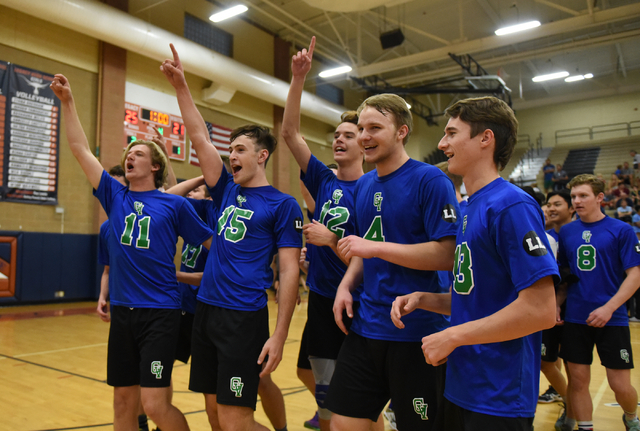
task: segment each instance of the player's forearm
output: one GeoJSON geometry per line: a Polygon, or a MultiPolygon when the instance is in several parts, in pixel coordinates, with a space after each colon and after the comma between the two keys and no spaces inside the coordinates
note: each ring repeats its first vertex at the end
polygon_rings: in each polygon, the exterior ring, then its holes
{"type": "Polygon", "coordinates": [[[200,176],[181,182],[166,190],[166,193],[182,196],[186,196],[189,192],[200,186],[204,184],[204,176],[200,176]]]}
{"type": "Polygon", "coordinates": [[[451,315],[451,293],[416,292],[419,298],[419,300],[417,308],[436,313],[446,315],[451,315]]]}
{"type": "Polygon", "coordinates": [[[339,289],[345,289],[352,293],[363,281],[363,259],[359,257],[352,257],[346,272],[338,288],[339,289]]]}
{"type": "Polygon", "coordinates": [[[455,346],[482,344],[501,342],[523,337],[532,333],[553,327],[556,321],[556,308],[552,276],[547,276],[521,291],[517,299],[502,309],[487,317],[456,326],[451,327],[447,329],[455,346]]]}
{"type": "Polygon", "coordinates": [[[177,183],[177,179],[171,163],[169,159],[169,157],[167,157],[168,168],[168,172],[165,184],[165,188],[167,189],[173,187],[178,184],[177,183]]]}
{"type": "Polygon", "coordinates": [[[204,121],[193,100],[187,85],[186,84],[176,89],[176,93],[178,102],[183,119],[193,147],[197,154],[203,174],[208,185],[213,186],[216,184],[222,171],[223,163],[221,158],[215,147],[210,143],[208,130],[204,121]]]}
{"type": "Polygon", "coordinates": [[[306,173],[311,153],[306,143],[302,138],[300,131],[300,105],[305,81],[304,77],[298,77],[294,76],[292,79],[284,111],[282,127],[282,136],[301,169],[306,173]]]}
{"type": "Polygon", "coordinates": [[[101,277],[100,288],[100,292],[99,297],[102,299],[107,300],[109,293],[109,266],[105,266],[103,273],[101,277]]]}
{"type": "Polygon", "coordinates": [[[78,116],[73,97],[61,104],[65,124],[66,136],[72,153],[77,159],[80,154],[86,152],[92,153],[91,152],[87,139],[78,116]]]}
{"type": "Polygon", "coordinates": [[[415,244],[402,244],[387,242],[376,242],[372,241],[373,256],[404,267],[420,270],[436,271],[440,270],[447,271],[451,271],[453,267],[455,244],[455,237],[446,237],[441,240],[415,244]]]}
{"type": "MultiPolygon", "coordinates": [[[[298,289],[299,271],[297,261],[288,262],[280,255],[280,271],[279,276],[280,284],[278,294],[278,315],[273,336],[286,341],[292,316],[296,304],[298,289]]],[[[299,249],[294,249],[299,254],[299,249]]]]}
{"type": "Polygon", "coordinates": [[[200,286],[201,280],[204,273],[200,272],[190,273],[181,271],[177,271],[176,274],[178,282],[184,283],[195,286],[200,286]]]}

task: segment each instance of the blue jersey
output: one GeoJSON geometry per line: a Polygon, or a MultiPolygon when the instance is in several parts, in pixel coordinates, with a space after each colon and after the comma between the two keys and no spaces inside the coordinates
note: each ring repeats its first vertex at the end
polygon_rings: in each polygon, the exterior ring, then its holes
{"type": "Polygon", "coordinates": [[[554,230],[556,229],[553,228],[546,231],[547,235],[548,233],[557,243],[559,240],[559,233],[554,230]]]}
{"type": "Polygon", "coordinates": [[[180,309],[180,298],[175,271],[174,258],[178,236],[182,236],[189,244],[200,244],[212,236],[212,231],[202,222],[193,209],[183,197],[163,193],[157,190],[138,192],[131,191],[103,171],[98,189],[93,194],[99,199],[109,218],[108,244],[110,256],[110,271],[109,284],[111,304],[129,307],[180,309]]]}
{"type": "MultiPolygon", "coordinates": [[[[451,310],[451,326],[458,325],[487,317],[506,307],[518,297],[519,292],[546,276],[558,274],[557,264],[549,248],[541,209],[532,197],[499,177],[472,195],[458,231],[451,310]]],[[[534,417],[537,402],[539,385],[541,332],[505,342],[457,347],[448,357],[445,396],[452,402],[468,410],[490,415],[509,417],[534,417]]]]}
{"type": "MultiPolygon", "coordinates": [[[[312,155],[309,161],[306,174],[301,174],[301,178],[316,203],[315,210],[313,218],[324,225],[341,239],[355,233],[354,208],[355,201],[354,194],[356,181],[340,181],[333,172],[312,155]]],[[[309,269],[307,277],[307,283],[312,291],[329,298],[335,298],[338,287],[346,271],[347,267],[329,246],[315,247],[313,260],[309,260],[309,269]]],[[[358,301],[361,288],[353,292],[353,300],[358,301]]]]}
{"type": "MultiPolygon", "coordinates": [[[[558,260],[561,266],[570,268],[572,273],[581,280],[569,286],[567,294],[565,320],[572,323],[585,324],[589,314],[609,301],[618,291],[626,276],[625,271],[640,264],[640,245],[632,228],[624,222],[606,216],[596,223],[586,223],[581,220],[574,221],[562,227],[560,231],[560,243],[558,260]]],[[[624,303],[613,314],[606,326],[628,326],[628,319],[624,303]]]]}
{"type": "Polygon", "coordinates": [[[214,244],[207,260],[198,296],[199,300],[208,304],[230,309],[256,311],[266,306],[267,300],[265,290],[271,286],[273,281],[273,272],[270,265],[279,248],[293,247],[300,248],[302,244],[302,212],[294,198],[279,191],[271,186],[244,188],[234,183],[232,175],[223,169],[219,181],[210,191],[217,218],[214,244]]]}
{"type": "Polygon", "coordinates": [[[109,224],[109,220],[106,220],[100,227],[99,239],[98,256],[98,262],[105,266],[109,266],[109,253],[108,242],[109,224]]]}
{"type": "MultiPolygon", "coordinates": [[[[375,170],[364,175],[358,181],[356,187],[356,223],[358,235],[368,240],[408,244],[415,244],[439,240],[448,236],[454,236],[457,228],[458,203],[450,180],[438,168],[410,159],[395,172],[380,178],[375,170]]],[[[417,310],[403,317],[404,329],[397,329],[390,319],[391,304],[396,297],[417,291],[441,292],[440,278],[437,271],[426,271],[411,269],[377,258],[364,259],[363,291],[360,297],[360,306],[355,315],[351,328],[355,333],[368,338],[395,341],[419,341],[426,335],[440,331],[448,326],[448,319],[443,315],[422,310],[417,310]]]]}
{"type": "MultiPolygon", "coordinates": [[[[193,246],[185,242],[183,245],[181,259],[181,266],[180,271],[187,273],[199,273],[204,272],[205,265],[209,251],[204,246],[200,245],[193,246]]],[[[195,315],[197,293],[200,287],[180,282],[178,282],[181,293],[181,309],[195,315]]],[[[213,204],[209,199],[197,200],[188,198],[187,200],[194,208],[199,217],[211,227],[215,228],[215,222],[209,218],[214,212],[212,210],[213,204]]]]}

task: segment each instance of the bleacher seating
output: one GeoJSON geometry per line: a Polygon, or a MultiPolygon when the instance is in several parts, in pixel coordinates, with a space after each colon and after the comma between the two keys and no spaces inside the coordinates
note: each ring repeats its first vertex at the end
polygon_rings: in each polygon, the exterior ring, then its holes
{"type": "Polygon", "coordinates": [[[577,175],[586,173],[590,174],[594,174],[594,169],[596,165],[601,148],[599,147],[591,147],[593,148],[575,149],[570,150],[563,164],[563,168],[567,173],[570,179],[577,175]]]}
{"type": "Polygon", "coordinates": [[[435,165],[448,159],[442,150],[436,148],[434,151],[424,158],[424,162],[433,165],[435,165]]]}

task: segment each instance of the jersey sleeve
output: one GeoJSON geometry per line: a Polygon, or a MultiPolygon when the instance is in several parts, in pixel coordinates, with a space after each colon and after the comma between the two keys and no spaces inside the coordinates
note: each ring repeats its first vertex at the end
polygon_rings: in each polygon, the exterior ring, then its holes
{"type": "Polygon", "coordinates": [[[429,241],[433,241],[441,239],[448,236],[456,236],[460,221],[458,216],[460,213],[459,207],[452,182],[439,171],[436,175],[424,184],[421,190],[421,199],[420,203],[423,210],[423,221],[425,230],[429,235],[429,241]]]}
{"type": "Polygon", "coordinates": [[[213,235],[212,230],[203,222],[194,209],[183,197],[178,209],[178,226],[179,234],[185,241],[191,245],[200,245],[210,237],[213,235]]]}
{"type": "Polygon", "coordinates": [[[327,178],[335,176],[333,172],[322,163],[313,155],[311,155],[308,165],[306,174],[301,171],[300,178],[313,198],[317,201],[318,194],[321,186],[327,178]]]}
{"type": "Polygon", "coordinates": [[[302,213],[298,204],[292,197],[288,197],[277,209],[277,217],[275,225],[275,236],[277,248],[288,247],[293,247],[298,248],[302,247],[302,213]]]}
{"type": "Polygon", "coordinates": [[[226,188],[229,187],[230,183],[233,183],[233,176],[227,171],[224,165],[223,166],[220,177],[215,185],[211,187],[208,184],[206,185],[209,191],[212,200],[217,208],[221,207],[225,192],[226,188]]]}
{"type": "Polygon", "coordinates": [[[199,199],[186,198],[187,202],[193,207],[196,213],[200,218],[202,220],[206,222],[207,218],[207,212],[208,206],[211,202],[207,199],[197,200],[199,199]]]}
{"type": "Polygon", "coordinates": [[[110,225],[108,220],[101,225],[100,230],[99,238],[98,257],[98,262],[103,265],[109,265],[109,248],[108,243],[109,227],[110,225]]]}
{"type": "Polygon", "coordinates": [[[640,243],[635,233],[631,227],[627,225],[621,230],[619,238],[620,243],[619,244],[620,256],[624,269],[627,270],[633,267],[640,265],[640,243]]]}
{"type": "Polygon", "coordinates": [[[511,280],[517,291],[527,288],[543,277],[550,275],[558,277],[558,271],[556,262],[554,258],[544,229],[543,216],[540,209],[535,204],[524,201],[510,206],[499,213],[492,227],[492,235],[495,239],[497,249],[510,273],[504,276],[510,276],[511,280]]]}
{"type": "Polygon", "coordinates": [[[108,217],[110,215],[111,207],[111,203],[113,198],[117,192],[126,187],[110,176],[107,172],[103,170],[99,185],[97,191],[95,188],[93,191],[94,196],[99,200],[108,217]]]}

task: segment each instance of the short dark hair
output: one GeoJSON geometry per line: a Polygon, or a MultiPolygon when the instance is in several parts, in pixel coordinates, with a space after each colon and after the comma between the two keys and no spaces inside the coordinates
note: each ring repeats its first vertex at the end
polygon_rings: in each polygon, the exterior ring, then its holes
{"type": "Polygon", "coordinates": [[[357,126],[358,122],[358,113],[355,111],[346,111],[341,115],[341,119],[340,124],[345,123],[351,123],[357,126]]]}
{"type": "Polygon", "coordinates": [[[530,195],[538,204],[538,205],[542,207],[545,203],[545,199],[544,194],[540,193],[541,192],[536,192],[532,186],[524,186],[520,188],[526,193],[530,195]]]}
{"type": "Polygon", "coordinates": [[[559,196],[564,199],[567,203],[568,207],[570,208],[572,207],[571,196],[569,190],[565,189],[560,189],[562,190],[552,191],[548,193],[546,198],[547,202],[549,201],[551,197],[555,196],[559,196]]]}
{"type": "Polygon", "coordinates": [[[239,136],[246,136],[252,139],[256,147],[260,149],[266,149],[269,155],[265,161],[265,168],[271,154],[275,151],[277,144],[277,140],[267,127],[253,124],[254,125],[247,125],[239,127],[233,130],[230,135],[230,143],[233,143],[239,136]]]}
{"type": "Polygon", "coordinates": [[[113,177],[126,177],[125,172],[121,165],[116,165],[109,169],[108,174],[113,177]]]}
{"type": "Polygon", "coordinates": [[[499,171],[503,170],[510,159],[517,142],[518,122],[512,109],[503,101],[495,97],[487,96],[488,97],[473,98],[461,100],[446,109],[445,114],[453,118],[458,118],[471,126],[471,139],[488,129],[492,131],[495,137],[494,162],[499,171]]]}
{"type": "Polygon", "coordinates": [[[327,164],[326,167],[330,169],[336,169],[336,170],[338,169],[338,165],[334,163],[330,163],[332,164],[327,164]]]}

